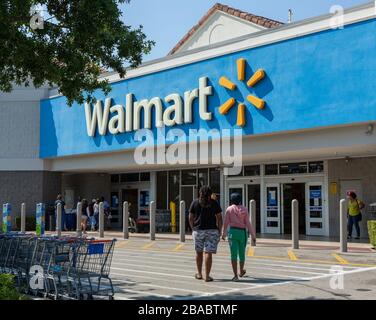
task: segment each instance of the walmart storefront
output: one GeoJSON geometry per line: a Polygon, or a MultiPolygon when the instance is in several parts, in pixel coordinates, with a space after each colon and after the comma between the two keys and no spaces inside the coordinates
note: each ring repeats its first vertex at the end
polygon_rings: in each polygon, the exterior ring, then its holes
{"type": "Polygon", "coordinates": [[[168,212],[172,202],[192,201],[201,185],[210,184],[224,208],[228,203],[229,194],[236,190],[242,194],[244,204],[253,199],[257,200],[258,232],[282,234],[291,232],[291,199],[298,198],[300,206],[300,230],[302,234],[336,236],[338,232],[338,203],[347,190],[354,190],[369,204],[376,201],[376,143],[373,127],[376,117],[376,22],[372,6],[365,6],[346,12],[344,29],[330,29],[330,17],[322,17],[258,33],[218,45],[188,52],[148,63],[135,70],[129,71],[125,79],[119,79],[117,74],[107,75],[112,84],[112,92],[106,97],[100,92],[95,93],[97,103],[68,107],[64,96],[54,96],[41,102],[40,157],[46,160],[50,171],[61,173],[61,188],[68,206],[73,206],[78,196],[91,198],[103,195],[111,200],[114,224],[120,226],[119,204],[126,200],[132,203],[132,213],[138,217],[148,217],[148,201],[156,199],[159,212],[168,212]],[[242,161],[240,170],[234,175],[226,175],[230,163],[212,147],[219,138],[233,142],[231,160],[242,161]],[[194,144],[196,136],[192,132],[207,132],[207,149],[211,150],[205,162],[200,161],[200,152],[191,159],[190,146],[194,144]],[[241,154],[236,152],[241,143],[241,154]],[[136,155],[144,157],[141,163],[136,155]],[[142,156],[139,151],[145,146],[142,156]]]}

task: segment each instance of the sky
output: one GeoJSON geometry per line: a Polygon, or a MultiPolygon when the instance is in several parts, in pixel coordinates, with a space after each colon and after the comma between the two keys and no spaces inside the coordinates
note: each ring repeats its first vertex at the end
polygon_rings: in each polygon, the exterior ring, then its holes
{"type": "Polygon", "coordinates": [[[154,40],[156,44],[150,54],[144,57],[144,62],[165,56],[176,44],[206,13],[213,5],[217,2],[251,13],[273,19],[283,22],[287,22],[289,8],[293,10],[293,21],[296,21],[329,13],[332,5],[339,5],[346,8],[370,2],[367,0],[131,0],[130,4],[122,4],[121,9],[123,13],[123,20],[125,24],[133,27],[144,26],[144,32],[150,40],[154,40]]]}

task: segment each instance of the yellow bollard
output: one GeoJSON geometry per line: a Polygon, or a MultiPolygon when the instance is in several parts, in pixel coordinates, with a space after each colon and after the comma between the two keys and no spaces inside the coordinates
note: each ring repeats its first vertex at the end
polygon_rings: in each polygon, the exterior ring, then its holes
{"type": "Polygon", "coordinates": [[[175,233],[176,231],[176,205],[172,200],[170,203],[171,217],[171,221],[172,233],[175,233]]]}

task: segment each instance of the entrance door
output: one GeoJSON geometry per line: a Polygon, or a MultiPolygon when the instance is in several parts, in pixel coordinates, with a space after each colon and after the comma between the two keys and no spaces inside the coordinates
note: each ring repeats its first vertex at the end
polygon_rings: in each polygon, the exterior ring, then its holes
{"type": "Polygon", "coordinates": [[[291,204],[294,199],[298,200],[299,206],[299,234],[306,234],[306,213],[305,190],[305,183],[291,183],[287,184],[283,184],[282,194],[283,194],[282,198],[283,202],[283,234],[292,234],[292,216],[291,211],[292,207],[291,204]]]}
{"type": "Polygon", "coordinates": [[[280,215],[280,188],[279,184],[266,184],[266,210],[265,229],[266,233],[281,234],[280,215]]]}
{"type": "Polygon", "coordinates": [[[129,215],[134,219],[138,219],[139,214],[138,199],[138,189],[125,189],[123,190],[122,191],[122,198],[123,202],[126,201],[128,202],[129,206],[129,215]]]}
{"type": "Polygon", "coordinates": [[[307,197],[307,216],[306,223],[307,235],[325,235],[325,229],[323,199],[323,188],[322,184],[318,183],[308,183],[307,186],[306,199],[307,197]]]}
{"type": "Polygon", "coordinates": [[[260,185],[258,184],[254,185],[248,185],[247,188],[248,189],[247,194],[248,197],[247,198],[248,209],[250,210],[249,206],[249,202],[252,200],[255,200],[256,202],[256,226],[253,226],[256,228],[256,232],[259,233],[261,232],[261,224],[260,205],[260,185]]]}

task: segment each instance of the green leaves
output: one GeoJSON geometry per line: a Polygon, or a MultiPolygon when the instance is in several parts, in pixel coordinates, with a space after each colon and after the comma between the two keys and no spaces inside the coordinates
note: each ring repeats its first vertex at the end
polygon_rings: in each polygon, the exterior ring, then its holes
{"type": "Polygon", "coordinates": [[[25,300],[26,296],[19,293],[19,292],[15,287],[14,279],[14,275],[6,274],[0,274],[0,300],[25,300]]]}
{"type": "Polygon", "coordinates": [[[149,53],[155,43],[148,40],[141,27],[134,29],[124,24],[121,20],[120,4],[129,1],[120,0],[4,0],[0,4],[0,38],[1,42],[0,51],[0,91],[10,91],[13,83],[20,85],[31,81],[37,87],[47,84],[58,86],[61,93],[66,96],[70,105],[75,101],[81,103],[85,101],[93,101],[92,95],[95,90],[100,89],[107,93],[111,90],[108,81],[98,79],[102,70],[112,70],[117,72],[123,77],[126,72],[126,65],[135,68],[141,64],[143,55],[149,53]],[[39,27],[32,28],[30,23],[33,18],[33,6],[42,7],[44,14],[43,24],[39,27]]]}

